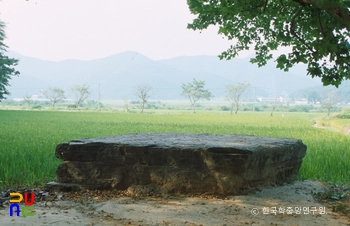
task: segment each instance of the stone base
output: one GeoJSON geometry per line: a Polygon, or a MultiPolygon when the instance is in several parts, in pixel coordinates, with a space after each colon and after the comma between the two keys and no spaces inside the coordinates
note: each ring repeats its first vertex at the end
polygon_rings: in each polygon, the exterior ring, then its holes
{"type": "Polygon", "coordinates": [[[179,193],[200,193],[228,195],[233,194],[243,194],[257,187],[294,181],[306,152],[306,146],[298,139],[285,139],[250,136],[199,134],[156,133],[144,134],[129,134],[120,136],[95,139],[83,139],[59,144],[56,149],[56,156],[64,161],[57,168],[55,182],[48,183],[47,187],[52,190],[77,190],[85,188],[92,189],[127,189],[131,187],[147,187],[152,186],[156,192],[179,193]]]}

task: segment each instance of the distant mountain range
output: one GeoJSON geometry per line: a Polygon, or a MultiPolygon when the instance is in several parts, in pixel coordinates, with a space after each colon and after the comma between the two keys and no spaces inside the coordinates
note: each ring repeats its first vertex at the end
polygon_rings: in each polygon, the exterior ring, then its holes
{"type": "Polygon", "coordinates": [[[74,85],[84,83],[89,84],[93,92],[91,98],[97,100],[99,87],[102,98],[107,100],[128,98],[129,100],[136,99],[135,90],[138,84],[146,83],[153,87],[151,99],[157,100],[184,99],[181,95],[181,84],[189,82],[194,78],[204,80],[207,88],[211,91],[216,98],[223,98],[225,94],[225,84],[247,81],[251,83],[257,96],[272,96],[287,95],[301,89],[322,85],[319,79],[313,79],[306,75],[306,66],[298,65],[289,72],[284,72],[275,68],[274,62],[260,68],[249,62],[250,58],[227,60],[220,60],[215,56],[184,56],[163,60],[153,60],[139,53],[129,51],[98,59],[85,61],[79,60],[66,60],[58,62],[47,61],[22,55],[11,51],[7,54],[20,60],[17,70],[21,73],[19,77],[14,77],[10,82],[9,90],[11,94],[10,98],[22,98],[28,93],[29,95],[40,94],[40,90],[55,86],[64,89],[68,98],[73,96],[69,89],[74,85]]]}

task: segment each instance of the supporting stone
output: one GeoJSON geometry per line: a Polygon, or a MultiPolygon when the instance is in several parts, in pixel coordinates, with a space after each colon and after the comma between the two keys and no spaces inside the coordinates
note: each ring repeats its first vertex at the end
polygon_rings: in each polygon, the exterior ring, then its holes
{"type": "Polygon", "coordinates": [[[226,195],[231,194],[244,194],[262,186],[277,184],[294,181],[306,152],[306,147],[301,140],[250,136],[201,134],[157,133],[145,133],[143,134],[130,134],[119,136],[94,139],[82,139],[59,144],[56,149],[56,157],[64,160],[57,168],[55,181],[46,185],[50,190],[78,190],[83,188],[94,189],[117,189],[144,188],[148,191],[172,193],[205,193],[226,195]]]}

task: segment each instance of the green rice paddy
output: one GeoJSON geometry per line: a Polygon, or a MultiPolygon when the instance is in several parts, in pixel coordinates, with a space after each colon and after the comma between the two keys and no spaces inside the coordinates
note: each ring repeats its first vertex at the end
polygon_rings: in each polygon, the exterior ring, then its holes
{"type": "Polygon", "coordinates": [[[235,115],[217,112],[198,112],[194,114],[187,112],[164,112],[160,111],[152,114],[145,114],[109,112],[73,112],[51,111],[24,111],[0,110],[0,187],[39,186],[54,179],[55,171],[61,160],[56,159],[54,152],[57,144],[74,139],[109,136],[130,133],[153,132],[211,133],[216,134],[247,134],[264,136],[302,139],[308,148],[298,176],[299,180],[309,179],[342,184],[350,184],[350,137],[339,132],[314,128],[313,125],[318,114],[304,113],[285,113],[283,118],[281,113],[277,113],[272,117],[266,112],[246,112],[235,115]]]}

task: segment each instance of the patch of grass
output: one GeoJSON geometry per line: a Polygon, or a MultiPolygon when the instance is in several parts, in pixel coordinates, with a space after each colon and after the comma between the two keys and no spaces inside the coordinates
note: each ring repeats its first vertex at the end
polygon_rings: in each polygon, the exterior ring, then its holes
{"type": "Polygon", "coordinates": [[[335,116],[336,118],[345,119],[349,119],[350,121],[350,109],[344,109],[343,111],[335,116]]]}
{"type": "Polygon", "coordinates": [[[317,194],[313,194],[316,199],[321,203],[327,206],[327,208],[332,209],[333,212],[339,212],[347,216],[350,216],[350,188],[344,185],[332,184],[328,184],[325,189],[325,192],[318,192],[317,194]]]}
{"type": "MultiPolygon", "coordinates": [[[[325,126],[330,127],[335,130],[341,132],[346,132],[344,130],[349,130],[350,126],[350,118],[342,118],[337,116],[339,115],[337,115],[333,117],[323,117],[316,120],[316,124],[320,126],[325,126]]],[[[347,131],[347,132],[348,133],[350,132],[347,131]]]]}
{"type": "Polygon", "coordinates": [[[302,139],[308,148],[299,173],[298,179],[311,179],[335,183],[350,183],[350,152],[349,147],[350,137],[336,132],[312,128],[313,118],[320,115],[308,113],[284,113],[284,117],[277,113],[271,118],[268,113],[249,112],[232,115],[212,111],[208,113],[199,111],[195,114],[183,111],[169,112],[157,111],[153,114],[132,114],[116,112],[85,112],[81,111],[73,112],[45,111],[11,111],[1,110],[0,115],[2,122],[0,132],[0,187],[21,186],[38,184],[53,180],[57,166],[61,161],[54,156],[56,145],[73,139],[110,136],[130,133],[153,132],[209,133],[218,134],[248,134],[262,136],[294,138],[302,139]]]}

